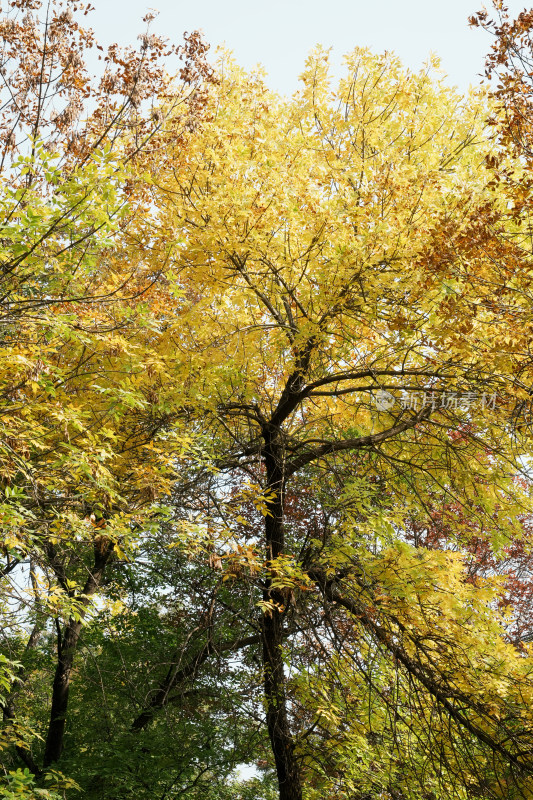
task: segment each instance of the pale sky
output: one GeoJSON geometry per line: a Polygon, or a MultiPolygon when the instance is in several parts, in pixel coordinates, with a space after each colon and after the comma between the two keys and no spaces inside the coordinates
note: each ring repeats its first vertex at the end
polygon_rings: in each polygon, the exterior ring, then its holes
{"type": "MultiPolygon", "coordinates": [[[[469,28],[467,18],[483,5],[483,0],[344,0],[266,0],[259,2],[240,0],[98,0],[91,0],[96,9],[88,19],[103,45],[115,41],[132,44],[143,29],[142,18],[152,4],[161,12],[154,24],[154,32],[163,33],[177,42],[185,30],[202,29],[208,42],[213,46],[223,43],[232,50],[241,66],[249,68],[260,62],[268,72],[268,83],[273,89],[285,93],[294,91],[308,51],[318,43],[333,48],[333,64],[339,64],[342,54],[358,46],[367,46],[376,51],[394,50],[409,68],[419,68],[431,51],[439,55],[450,82],[464,90],[472,82],[476,84],[483,69],[484,56],[490,46],[490,35],[469,28]]],[[[507,0],[510,11],[515,14],[524,8],[524,3],[517,0],[507,0]]]]}

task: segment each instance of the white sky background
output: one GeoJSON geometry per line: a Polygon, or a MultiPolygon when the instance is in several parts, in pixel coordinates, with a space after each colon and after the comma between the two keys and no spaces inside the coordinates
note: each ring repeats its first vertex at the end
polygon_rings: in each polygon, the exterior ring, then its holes
{"type": "MultiPolygon", "coordinates": [[[[479,29],[469,29],[467,18],[483,5],[482,0],[339,0],[206,0],[91,0],[95,8],[87,20],[104,46],[116,40],[121,44],[132,44],[144,29],[142,18],[148,9],[154,6],[160,13],[153,25],[153,32],[164,34],[177,43],[185,30],[202,29],[206,39],[213,47],[223,43],[233,51],[239,64],[248,69],[260,63],[267,69],[269,87],[286,94],[295,90],[308,53],[317,43],[333,48],[333,65],[340,64],[342,55],[357,46],[367,46],[377,52],[393,50],[409,68],[418,69],[432,51],[439,55],[450,82],[465,91],[470,83],[478,83],[483,69],[484,57],[490,46],[491,37],[479,29]]],[[[524,1],[507,0],[510,12],[515,15],[524,8],[524,1]]],[[[484,0],[490,9],[490,1],[484,0]]]]}

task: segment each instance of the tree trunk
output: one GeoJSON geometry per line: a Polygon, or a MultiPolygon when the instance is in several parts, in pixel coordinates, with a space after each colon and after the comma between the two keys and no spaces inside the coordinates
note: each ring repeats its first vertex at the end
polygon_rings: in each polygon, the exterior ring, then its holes
{"type": "Polygon", "coordinates": [[[62,751],[70,685],[70,677],[76,650],[82,625],[81,622],[70,619],[62,638],[58,643],[58,660],[53,685],[51,713],[44,758],[44,768],[52,763],[59,760],[62,751]]]}
{"type": "MultiPolygon", "coordinates": [[[[276,767],[280,800],[302,800],[302,787],[299,763],[295,756],[295,745],[288,718],[283,657],[282,653],[284,614],[281,610],[287,601],[283,593],[271,587],[269,579],[263,593],[263,600],[276,604],[276,608],[264,612],[262,621],[264,686],[268,730],[276,767]]],[[[270,563],[283,553],[284,545],[283,517],[284,497],[283,453],[274,436],[267,431],[264,436],[267,447],[264,454],[267,477],[267,512],[265,519],[265,530],[267,563],[270,563]]]]}
{"type": "MultiPolygon", "coordinates": [[[[299,765],[295,757],[293,739],[288,719],[284,669],[282,653],[283,621],[282,614],[274,610],[271,616],[265,614],[263,618],[263,653],[264,687],[267,710],[267,725],[276,767],[280,800],[302,800],[302,789],[299,765]]],[[[270,601],[281,602],[283,598],[278,592],[264,592],[270,601]]]]}
{"type": "MultiPolygon", "coordinates": [[[[70,685],[70,678],[83,621],[84,610],[80,620],[70,619],[62,636],[58,636],[58,661],[53,683],[51,711],[43,762],[45,768],[58,761],[63,750],[70,685]]],[[[109,561],[113,551],[113,545],[104,537],[100,537],[95,543],[95,561],[82,593],[82,603],[86,610],[92,597],[99,587],[105,568],[109,561]]]]}

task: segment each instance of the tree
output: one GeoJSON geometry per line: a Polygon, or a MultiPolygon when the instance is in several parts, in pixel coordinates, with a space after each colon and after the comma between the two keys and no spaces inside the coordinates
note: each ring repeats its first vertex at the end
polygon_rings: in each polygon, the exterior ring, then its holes
{"type": "MultiPolygon", "coordinates": [[[[396,59],[356,50],[347,60],[347,76],[334,92],[329,85],[326,54],[318,50],[308,61],[300,94],[288,102],[269,94],[258,75],[249,76],[224,61],[221,82],[207,103],[212,122],[162,165],[154,179],[160,188],[158,236],[150,229],[153,256],[174,266],[175,319],[169,311],[168,335],[189,358],[188,393],[200,405],[193,424],[210,439],[217,471],[204,470],[174,495],[176,507],[186,506],[204,533],[213,566],[227,564],[226,576],[242,594],[255,594],[260,624],[266,719],[282,800],[299,800],[303,794],[305,744],[318,722],[297,716],[285,661],[295,658],[303,631],[311,631],[313,601],[340,611],[345,623],[375,643],[371,647],[358,637],[354,646],[371,656],[377,647],[445,718],[497,761],[482,791],[493,792],[497,784],[528,786],[531,767],[520,740],[530,735],[513,710],[512,685],[528,686],[527,667],[502,639],[503,631],[487,611],[493,596],[481,587],[464,588],[460,562],[429,554],[421,572],[442,574],[454,564],[444,596],[460,600],[446,611],[434,600],[424,578],[401,589],[384,579],[389,561],[395,576],[413,568],[420,556],[403,544],[409,517],[453,501],[461,507],[467,525],[488,528],[499,542],[512,540],[530,503],[513,478],[521,470],[513,452],[513,401],[505,397],[515,366],[510,353],[496,359],[491,305],[474,308],[471,283],[465,289],[458,265],[474,256],[471,231],[478,209],[500,214],[503,200],[492,191],[491,175],[479,171],[491,147],[483,138],[484,106],[473,96],[466,105],[428,73],[405,74],[396,59]],[[307,527],[294,518],[289,498],[310,491],[310,507],[329,521],[319,537],[312,514],[307,527]],[[503,662],[504,700],[495,689],[485,707],[479,693],[489,665],[503,662]],[[465,672],[465,690],[457,690],[458,675],[434,655],[440,649],[465,672]],[[479,630],[476,646],[471,632],[472,607],[479,630]],[[509,713],[500,733],[493,717],[509,713]],[[422,602],[421,618],[412,608],[422,602]],[[436,624],[441,613],[450,624],[436,624]]],[[[174,685],[172,679],[152,696],[147,725],[174,685]]],[[[449,761],[447,781],[462,781],[449,761]]]]}
{"type": "Polygon", "coordinates": [[[506,300],[528,287],[520,215],[508,213],[509,192],[494,179],[494,160],[519,177],[524,164],[485,136],[486,104],[481,94],[462,99],[426,70],[407,74],[395,58],[356,50],[347,60],[347,77],[332,90],[324,51],[309,58],[299,96],[287,101],[267,92],[260,75],[246,74],[225,58],[207,90],[176,110],[171,89],[142,121],[155,129],[144,147],[124,122],[88,160],[84,143],[68,146],[59,166],[39,142],[18,168],[50,176],[42,189],[32,177],[20,211],[15,188],[6,190],[14,222],[13,240],[24,244],[29,271],[13,288],[15,308],[6,349],[6,413],[11,433],[5,456],[6,589],[4,642],[18,680],[4,703],[9,767],[25,761],[33,773],[8,779],[31,790],[58,761],[91,797],[273,797],[272,765],[282,800],[340,796],[406,798],[528,797],[531,793],[531,663],[528,644],[508,641],[513,619],[498,612],[508,599],[499,577],[473,569],[476,541],[482,537],[493,561],[524,538],[531,499],[521,457],[531,446],[527,415],[529,363],[523,347],[530,322],[512,304],[490,301],[490,288],[502,263],[511,282],[513,259],[521,258],[520,284],[506,284],[506,300]],[[264,768],[262,780],[234,782],[231,770],[248,757],[264,768]],[[29,567],[30,604],[13,605],[20,562],[29,567]],[[34,361],[36,340],[44,349],[38,369],[34,361]],[[27,748],[35,730],[48,739],[27,748]],[[27,245],[22,227],[38,231],[27,245]],[[65,228],[38,221],[64,218],[65,228]],[[27,608],[30,636],[20,617],[27,608]]]}
{"type": "Polygon", "coordinates": [[[77,21],[89,8],[78,3],[50,4],[24,0],[13,2],[1,23],[2,110],[0,120],[2,238],[0,391],[3,423],[0,451],[4,565],[3,574],[5,645],[19,647],[21,640],[9,639],[26,612],[30,632],[20,658],[17,682],[2,708],[9,729],[16,730],[16,706],[31,658],[51,619],[55,623],[57,655],[42,767],[32,756],[26,741],[19,739],[18,754],[36,777],[59,759],[63,748],[71,675],[82,624],[113,560],[124,558],[141,522],[158,512],[153,505],[176,468],[176,450],[187,448],[186,438],[175,430],[160,447],[156,441],[171,409],[152,395],[160,364],[152,355],[154,305],[149,311],[142,302],[159,277],[152,269],[133,270],[120,257],[128,229],[150,202],[148,190],[132,167],[153,158],[162,143],[160,132],[169,112],[174,115],[165,132],[176,142],[201,114],[204,81],[211,75],[204,58],[206,48],[196,33],[187,37],[183,46],[171,47],[147,30],[137,50],[109,47],[101,80],[91,80],[84,65],[85,52],[95,44],[92,33],[77,21]],[[164,62],[170,54],[181,57],[181,81],[168,77],[164,62]],[[29,602],[20,599],[21,564],[29,566],[29,602]]]}

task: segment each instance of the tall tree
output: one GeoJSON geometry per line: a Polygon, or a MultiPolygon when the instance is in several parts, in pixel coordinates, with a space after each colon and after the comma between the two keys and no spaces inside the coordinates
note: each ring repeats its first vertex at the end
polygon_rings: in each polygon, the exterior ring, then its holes
{"type": "MultiPolygon", "coordinates": [[[[453,675],[425,649],[431,628],[408,612],[408,623],[394,610],[396,590],[365,576],[406,552],[394,542],[404,536],[410,509],[431,509],[435,498],[457,502],[472,525],[487,526],[501,542],[512,537],[530,504],[512,478],[519,471],[509,434],[513,405],[506,397],[514,364],[511,356],[495,357],[491,307],[475,309],[456,266],[473,252],[467,231],[478,208],[501,207],[491,188],[491,175],[479,171],[490,146],[483,144],[484,107],[473,95],[467,103],[430,77],[430,68],[414,75],[404,72],[396,59],[358,50],[347,59],[347,75],[334,91],[329,84],[326,54],[318,50],[308,61],[300,93],[290,102],[269,94],[258,75],[247,75],[225,60],[222,79],[207,105],[212,121],[161,167],[155,179],[160,189],[159,235],[151,240],[154,256],[173,262],[177,319],[168,318],[168,334],[191,359],[187,390],[201,405],[196,424],[210,438],[217,471],[197,476],[196,522],[205,525],[206,547],[212,563],[228,564],[227,577],[254,591],[259,612],[266,719],[282,800],[299,800],[303,796],[304,744],[315,723],[305,732],[288,691],[287,659],[296,649],[303,622],[299,610],[311,594],[355,622],[445,713],[449,721],[501,759],[509,781],[528,779],[531,763],[523,763],[521,737],[527,735],[513,716],[501,735],[478,696],[482,655],[471,661],[470,689],[458,693],[453,675]],[[330,522],[323,542],[296,522],[288,498],[307,488],[317,509],[328,484],[330,522]],[[251,502],[257,514],[247,525],[245,512],[251,502]],[[379,603],[380,591],[392,597],[379,603]]],[[[411,603],[429,602],[421,617],[435,621],[433,600],[412,586],[411,603]]],[[[481,610],[478,617],[484,647],[499,636],[481,610]]],[[[475,591],[451,613],[469,636],[462,616],[477,600],[475,591]]],[[[447,654],[455,652],[451,628],[440,634],[447,654]]],[[[512,649],[505,650],[511,676],[520,664],[512,649]]],[[[193,483],[188,483],[185,496],[191,509],[193,483]]]]}
{"type": "MultiPolygon", "coordinates": [[[[146,188],[131,168],[152,158],[162,143],[160,131],[170,112],[174,116],[165,133],[177,142],[185,128],[191,128],[201,112],[204,82],[211,74],[204,58],[206,49],[197,33],[187,37],[183,45],[171,47],[147,30],[137,49],[109,47],[100,79],[90,78],[85,65],[86,52],[96,45],[92,32],[80,23],[89,8],[75,2],[41,5],[38,1],[13,2],[0,23],[1,108],[0,119],[1,225],[0,319],[2,343],[0,370],[2,429],[0,462],[3,568],[6,646],[12,624],[18,627],[26,606],[30,630],[17,681],[27,678],[26,662],[52,620],[56,634],[56,662],[42,762],[37,764],[22,740],[17,753],[36,775],[59,759],[63,748],[71,676],[82,623],[112,561],[123,557],[145,514],[154,514],[153,500],[166,490],[177,452],[187,446],[184,435],[167,435],[163,448],[155,442],[171,410],[153,393],[160,364],[152,354],[154,305],[149,313],[142,302],[160,276],[152,269],[131,269],[120,253],[128,229],[150,201],[146,188]],[[22,564],[28,567],[29,604],[20,592],[22,564]],[[169,76],[166,60],[174,54],[182,80],[169,76]]],[[[14,728],[19,685],[4,702],[4,719],[14,728]]]]}

